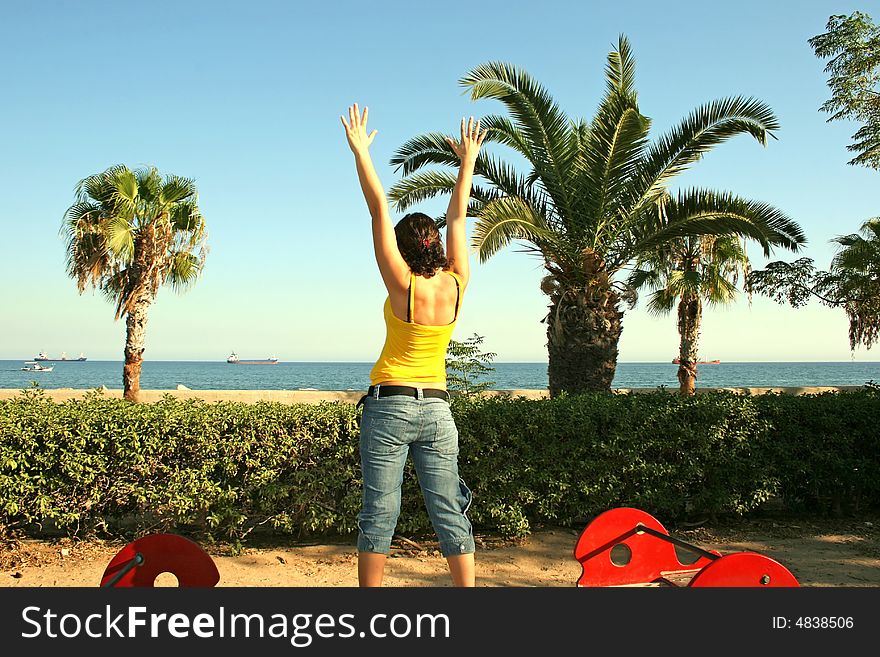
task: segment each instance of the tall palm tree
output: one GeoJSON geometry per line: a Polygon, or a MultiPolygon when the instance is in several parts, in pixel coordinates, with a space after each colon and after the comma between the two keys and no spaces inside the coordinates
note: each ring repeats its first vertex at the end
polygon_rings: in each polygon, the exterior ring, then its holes
{"type": "MultiPolygon", "coordinates": [[[[740,97],[722,99],[699,107],[666,134],[651,142],[647,139],[651,121],[640,113],[634,84],[635,64],[627,39],[621,35],[617,49],[608,54],[606,93],[592,121],[566,118],[546,90],[523,71],[505,63],[489,63],[476,67],[459,82],[470,91],[470,98],[500,100],[511,116],[490,115],[481,120],[490,140],[511,148],[526,160],[531,169],[521,174],[514,166],[481,151],[474,170],[488,185],[474,184],[469,214],[477,218],[473,241],[482,262],[516,239],[526,243],[526,249],[542,257],[547,274],[541,288],[551,298],[547,322],[550,394],[609,389],[615,372],[623,314],[622,303],[634,301],[633,291],[616,277],[632,261],[667,241],[685,236],[736,234],[756,239],[767,254],[776,244],[794,250],[805,240],[799,226],[774,207],[730,194],[697,188],[671,194],[667,185],[714,146],[738,134],[748,134],[762,144],[779,125],[771,110],[759,100],[740,97]]],[[[427,165],[457,166],[457,159],[442,133],[430,133],[410,139],[391,159],[406,176],[389,191],[399,210],[427,198],[452,191],[456,175],[446,170],[418,171],[427,165]]]]}
{"type": "Polygon", "coordinates": [[[730,304],[736,297],[738,279],[748,275],[750,269],[749,260],[740,238],[734,235],[678,238],[666,244],[654,253],[639,260],[637,268],[629,278],[629,284],[635,289],[646,287],[652,291],[647,306],[651,314],[666,315],[677,305],[677,323],[680,340],[677,374],[681,393],[687,395],[694,394],[698,359],[698,347],[704,300],[711,305],[730,304]]]}
{"type": "Polygon", "coordinates": [[[193,180],[172,175],[162,177],[155,167],[131,170],[122,164],[83,179],[76,187],[77,200],[66,212],[62,231],[66,239],[68,274],[75,279],[80,293],[89,285],[99,289],[116,307],[115,320],[125,316],[127,328],[123,374],[124,398],[137,402],[148,310],[161,284],[169,283],[176,291],[183,291],[194,284],[202,270],[207,250],[207,231],[197,204],[197,190],[193,180]]]}

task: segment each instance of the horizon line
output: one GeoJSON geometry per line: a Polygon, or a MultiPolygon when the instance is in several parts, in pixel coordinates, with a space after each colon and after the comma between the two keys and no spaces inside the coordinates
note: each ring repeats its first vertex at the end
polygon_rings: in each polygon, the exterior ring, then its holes
{"type": "MultiPolygon", "coordinates": [[[[862,361],[851,359],[847,360],[732,360],[722,361],[716,364],[747,363],[755,364],[768,363],[874,363],[880,364],[880,360],[872,361],[862,361]]],[[[276,364],[374,364],[375,360],[278,360],[276,364]]],[[[229,364],[224,359],[210,360],[148,359],[143,359],[143,363],[147,362],[208,363],[229,364]]],[[[75,357],[64,360],[54,359],[50,362],[104,362],[125,363],[124,359],[104,359],[87,357],[86,361],[78,361],[75,357]]],[[[619,360],[616,364],[676,364],[669,360],[619,360]]],[[[548,365],[549,361],[513,360],[498,360],[491,363],[498,364],[541,364],[548,365]]],[[[12,358],[0,358],[0,361],[18,362],[24,360],[33,360],[32,356],[28,359],[12,358]]]]}

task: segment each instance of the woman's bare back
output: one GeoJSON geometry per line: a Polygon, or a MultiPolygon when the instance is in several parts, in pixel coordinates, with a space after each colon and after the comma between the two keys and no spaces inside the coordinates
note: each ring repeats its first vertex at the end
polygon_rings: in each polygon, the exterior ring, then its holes
{"type": "MultiPolygon", "coordinates": [[[[414,278],[415,284],[414,301],[411,320],[417,324],[435,326],[447,325],[453,322],[455,318],[456,301],[463,290],[458,290],[455,278],[447,272],[440,270],[433,277],[427,278],[417,274],[414,278]]],[[[402,321],[407,321],[408,297],[408,291],[389,295],[393,314],[402,321]]]]}

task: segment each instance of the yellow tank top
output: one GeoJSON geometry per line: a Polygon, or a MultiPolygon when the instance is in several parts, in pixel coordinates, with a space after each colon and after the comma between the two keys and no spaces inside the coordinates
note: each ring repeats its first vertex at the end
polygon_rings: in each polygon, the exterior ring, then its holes
{"type": "Polygon", "coordinates": [[[458,292],[453,321],[449,324],[436,326],[418,324],[413,321],[415,276],[411,275],[409,291],[408,321],[403,321],[393,314],[389,297],[385,302],[383,311],[386,327],[386,339],[380,356],[370,373],[371,386],[387,381],[437,382],[446,381],[445,357],[454,327],[457,321],[461,296],[461,281],[459,276],[453,272],[447,272],[455,279],[458,292]]]}

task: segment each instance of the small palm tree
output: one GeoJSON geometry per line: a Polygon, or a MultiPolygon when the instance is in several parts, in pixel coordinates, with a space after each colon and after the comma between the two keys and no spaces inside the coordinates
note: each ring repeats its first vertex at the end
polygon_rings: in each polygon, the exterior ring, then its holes
{"type": "Polygon", "coordinates": [[[169,283],[176,291],[182,291],[194,284],[202,270],[207,250],[205,225],[197,204],[197,190],[193,180],[172,175],[162,177],[154,167],[135,170],[119,165],[83,179],[76,187],[77,200],[66,212],[62,231],[66,239],[67,273],[76,280],[80,294],[89,284],[98,289],[116,306],[115,320],[125,316],[127,328],[123,374],[124,398],[137,402],[148,310],[162,284],[169,283]]]}
{"type": "Polygon", "coordinates": [[[704,300],[711,305],[723,305],[731,303],[736,297],[738,279],[747,276],[750,268],[749,261],[741,240],[734,235],[679,238],[669,242],[650,256],[641,259],[629,282],[635,290],[644,287],[652,290],[647,306],[651,314],[666,315],[677,305],[678,329],[680,340],[677,374],[682,395],[694,394],[698,359],[698,347],[704,300]]]}
{"type": "MultiPolygon", "coordinates": [[[[674,239],[689,236],[735,234],[755,239],[768,255],[774,245],[796,250],[805,240],[799,226],[774,207],[726,193],[697,189],[671,194],[668,184],[713,147],[738,134],[749,134],[762,145],[779,125],[771,110],[758,100],[740,97],[721,99],[698,108],[671,131],[652,142],[647,138],[651,121],[640,113],[634,86],[635,66],[628,42],[622,35],[617,48],[608,55],[606,93],[592,121],[566,118],[544,88],[523,71],[505,63],[489,63],[473,69],[461,81],[473,99],[500,100],[511,116],[486,116],[481,124],[489,130],[487,139],[511,148],[531,166],[522,174],[511,165],[481,151],[474,172],[489,186],[473,185],[469,214],[477,218],[473,241],[482,262],[516,239],[526,243],[526,249],[542,258],[547,274],[541,288],[550,298],[547,326],[550,394],[609,389],[615,373],[624,304],[634,302],[633,290],[616,277],[637,258],[674,239]]],[[[428,165],[456,166],[458,161],[442,133],[429,133],[406,142],[391,159],[406,176],[389,191],[399,210],[425,199],[452,191],[457,177],[449,171],[418,171],[428,165]]]]}

